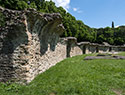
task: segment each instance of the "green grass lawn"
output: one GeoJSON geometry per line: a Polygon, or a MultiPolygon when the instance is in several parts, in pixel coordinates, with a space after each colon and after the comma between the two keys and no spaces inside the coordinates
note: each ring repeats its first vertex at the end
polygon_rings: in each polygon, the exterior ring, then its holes
{"type": "Polygon", "coordinates": [[[117,55],[125,56],[125,52],[122,52],[117,55]]]}
{"type": "Polygon", "coordinates": [[[85,61],[83,60],[86,55],[81,55],[83,56],[78,56],[66,59],[59,63],[55,66],[51,68],[45,72],[39,75],[29,84],[25,86],[24,85],[12,84],[10,85],[4,84],[0,86],[0,95],[125,95],[125,60],[102,60],[104,59],[98,60],[89,60],[85,61]],[[114,94],[117,93],[119,94],[114,94]]]}

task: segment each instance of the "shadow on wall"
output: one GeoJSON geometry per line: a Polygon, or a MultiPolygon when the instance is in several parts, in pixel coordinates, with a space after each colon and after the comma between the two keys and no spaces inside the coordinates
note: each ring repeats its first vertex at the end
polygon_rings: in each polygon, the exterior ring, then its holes
{"type": "Polygon", "coordinates": [[[74,37],[67,37],[67,41],[66,50],[66,57],[71,57],[71,53],[70,55],[72,48],[75,48],[73,47],[77,46],[77,39],[74,37]]]}
{"type": "Polygon", "coordinates": [[[53,19],[53,15],[47,14],[46,16],[45,14],[43,15],[45,19],[41,18],[41,16],[34,14],[35,15],[31,15],[31,13],[27,13],[27,17],[28,27],[29,32],[33,34],[33,33],[38,34],[39,39],[40,43],[40,50],[41,56],[45,54],[48,50],[49,48],[51,51],[55,51],[55,49],[59,39],[59,35],[62,34],[64,29],[61,29],[64,27],[59,27],[57,26],[61,24],[61,22],[60,18],[57,18],[53,19]]]}
{"type": "Polygon", "coordinates": [[[55,30],[55,27],[53,22],[52,22],[50,23],[45,26],[44,26],[42,31],[39,32],[41,32],[39,36],[40,42],[40,49],[41,55],[43,55],[47,52],[45,51],[48,51],[49,48],[51,51],[55,51],[56,46],[59,39],[59,34],[54,32],[58,30],[55,30]]]}
{"type": "Polygon", "coordinates": [[[22,44],[27,44],[28,42],[28,38],[26,32],[23,32],[26,30],[22,30],[25,28],[18,26],[13,26],[12,25],[13,29],[9,29],[6,31],[1,31],[0,34],[0,79],[1,77],[0,81],[7,81],[17,76],[15,76],[15,71],[17,68],[18,67],[14,67],[13,60],[13,54],[15,49],[16,51],[16,48],[22,44]]]}

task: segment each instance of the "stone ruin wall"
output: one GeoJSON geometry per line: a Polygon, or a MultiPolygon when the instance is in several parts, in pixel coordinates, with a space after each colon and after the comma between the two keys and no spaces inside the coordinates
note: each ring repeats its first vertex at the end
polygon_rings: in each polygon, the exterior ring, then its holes
{"type": "Polygon", "coordinates": [[[56,13],[50,14],[45,14],[39,13],[34,10],[19,11],[15,11],[2,8],[0,8],[0,12],[4,15],[6,20],[5,27],[0,27],[0,81],[7,81],[9,80],[14,81],[18,81],[22,83],[29,82],[35,78],[35,76],[42,72],[43,72],[49,68],[65,58],[66,58],[66,45],[65,41],[59,40],[59,35],[63,33],[64,29],[61,23],[61,17],[60,15],[56,13]]]}
{"type": "Polygon", "coordinates": [[[87,42],[88,43],[85,42],[77,43],[77,39],[73,37],[63,38],[58,37],[63,33],[64,29],[65,30],[62,24],[61,17],[58,13],[49,14],[45,14],[34,11],[36,10],[31,9],[23,11],[18,11],[6,9],[0,7],[0,12],[4,15],[6,20],[5,25],[4,27],[0,27],[0,81],[5,82],[10,80],[22,83],[28,83],[34,79],[37,75],[45,71],[56,64],[57,63],[68,57],[85,54],[100,52],[109,52],[109,47],[113,48],[112,49],[111,51],[115,51],[119,49],[120,47],[120,51],[125,51],[125,47],[109,46],[95,44],[87,42]]]}

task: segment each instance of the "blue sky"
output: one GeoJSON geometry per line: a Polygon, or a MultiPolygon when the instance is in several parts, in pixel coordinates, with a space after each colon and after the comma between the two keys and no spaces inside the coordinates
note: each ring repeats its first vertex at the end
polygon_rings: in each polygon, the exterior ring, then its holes
{"type": "Polygon", "coordinates": [[[65,8],[66,10],[74,16],[75,16],[77,20],[82,20],[85,24],[91,26],[89,27],[93,27],[97,28],[111,26],[112,21],[114,21],[115,25],[115,26],[124,25],[125,25],[125,0],[53,0],[56,4],[57,6],[61,6],[65,8]]]}

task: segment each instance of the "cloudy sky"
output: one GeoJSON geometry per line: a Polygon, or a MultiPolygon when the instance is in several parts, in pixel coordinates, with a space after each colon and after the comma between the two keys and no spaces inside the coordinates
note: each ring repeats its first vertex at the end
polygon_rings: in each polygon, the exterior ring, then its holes
{"type": "MultiPolygon", "coordinates": [[[[55,2],[56,6],[62,6],[64,8],[70,13],[74,16],[77,18],[75,19],[81,20],[86,24],[90,26],[91,27],[95,27],[95,28],[111,26],[111,22],[114,21],[115,25],[116,26],[121,25],[125,25],[125,0],[51,0],[55,2]]],[[[45,0],[48,1],[50,0],[45,0]]]]}

